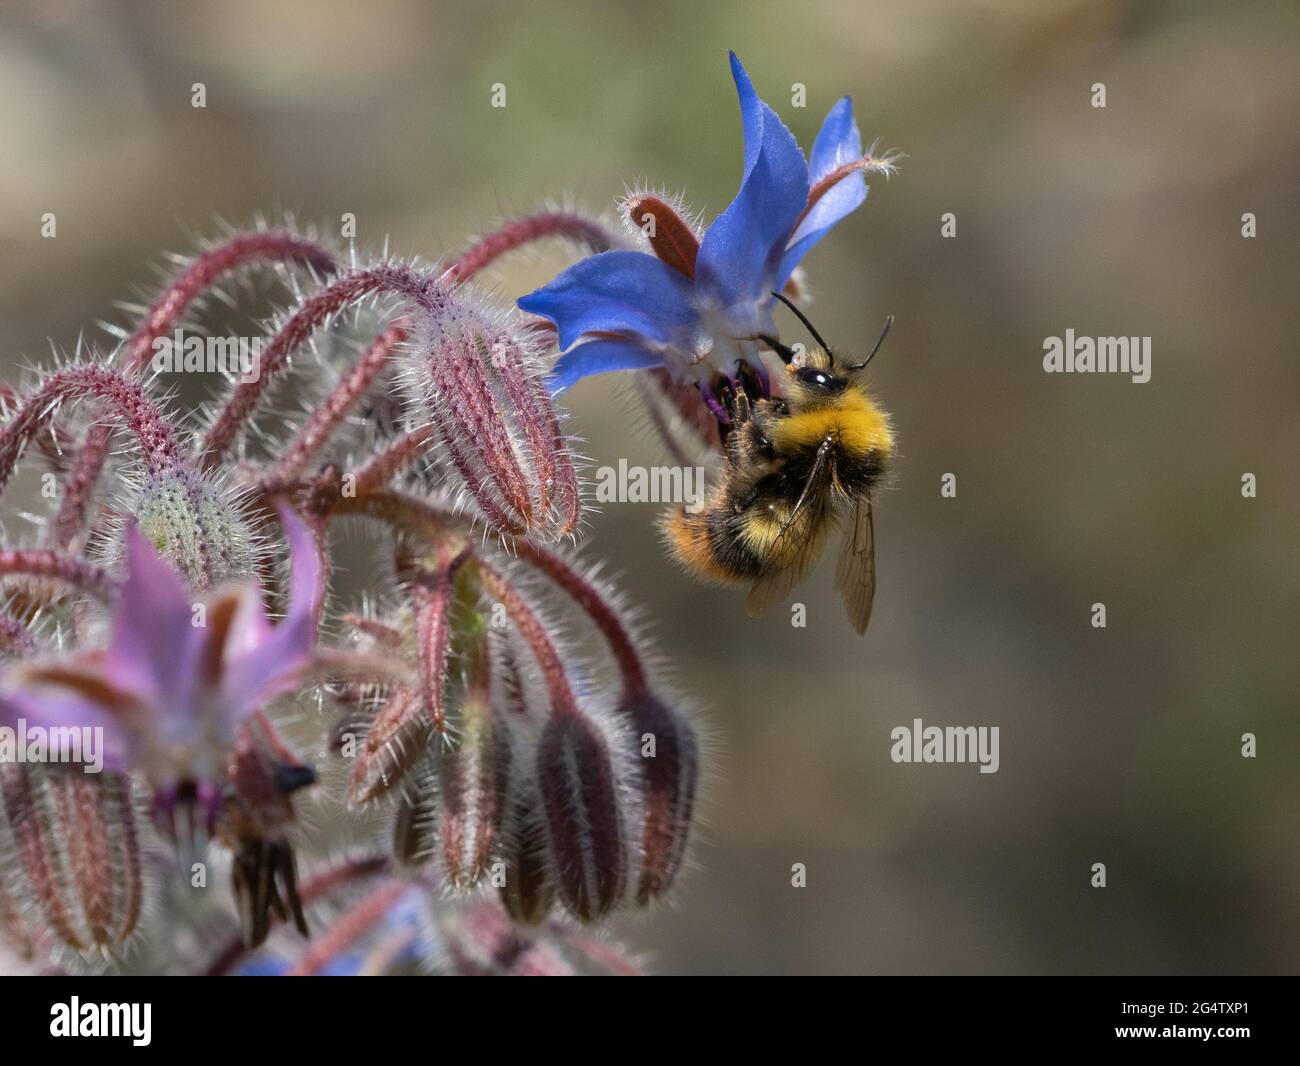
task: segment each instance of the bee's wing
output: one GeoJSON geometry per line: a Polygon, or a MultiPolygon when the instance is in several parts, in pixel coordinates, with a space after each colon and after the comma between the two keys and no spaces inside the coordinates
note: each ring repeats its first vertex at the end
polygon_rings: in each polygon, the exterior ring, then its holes
{"type": "Polygon", "coordinates": [[[784,527],[782,536],[798,539],[792,554],[783,555],[781,565],[769,564],[754,582],[747,600],[747,611],[752,616],[758,615],[787,598],[794,587],[803,580],[820,555],[823,538],[818,527],[826,521],[818,504],[816,514],[811,507],[802,512],[798,518],[784,527]]]}
{"type": "Polygon", "coordinates": [[[849,527],[846,531],[837,567],[835,583],[847,609],[850,620],[859,634],[865,633],[871,613],[875,584],[874,541],[872,510],[870,497],[865,495],[857,499],[849,527]]]}
{"type": "Polygon", "coordinates": [[[759,615],[772,606],[785,600],[795,585],[801,582],[820,554],[827,519],[826,510],[829,505],[829,491],[832,480],[831,444],[828,440],[820,447],[811,472],[791,513],[782,526],[769,552],[769,562],[752,586],[747,603],[747,611],[752,616],[759,615]]]}

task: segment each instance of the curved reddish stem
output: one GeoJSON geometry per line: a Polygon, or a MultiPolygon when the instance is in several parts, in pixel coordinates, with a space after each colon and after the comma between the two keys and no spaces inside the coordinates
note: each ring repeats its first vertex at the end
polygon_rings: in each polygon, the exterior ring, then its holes
{"type": "Polygon", "coordinates": [[[423,456],[434,437],[434,430],[430,427],[421,427],[399,437],[370,459],[358,474],[356,480],[356,491],[358,496],[381,489],[401,470],[423,456]]]}
{"type": "Polygon", "coordinates": [[[349,372],[304,424],[290,444],[286,453],[269,477],[269,481],[287,481],[299,475],[312,456],[322,448],[346,415],[370,388],[390,362],[393,352],[406,339],[407,333],[403,324],[398,323],[382,331],[349,372]]]}
{"type": "Polygon", "coordinates": [[[449,553],[439,561],[433,572],[418,574],[416,583],[418,611],[416,621],[417,648],[420,662],[421,690],[425,710],[435,731],[442,734],[446,731],[445,710],[445,678],[451,639],[451,613],[456,593],[455,580],[457,573],[468,557],[469,549],[465,548],[453,555],[449,553]]]}
{"type": "Polygon", "coordinates": [[[52,418],[61,403],[89,395],[97,396],[110,402],[114,410],[139,441],[146,466],[151,473],[158,473],[182,464],[183,455],[174,430],[144,393],[140,385],[125,378],[120,372],[97,366],[73,366],[56,371],[44,380],[24,401],[15,414],[0,430],[0,488],[6,483],[23,451],[36,432],[52,418]]]}
{"type": "MultiPolygon", "coordinates": [[[[626,696],[643,696],[649,686],[646,671],[629,630],[595,585],[559,555],[522,538],[512,545],[518,557],[536,568],[570,596],[602,634],[620,671],[626,696]]],[[[334,503],[333,513],[363,515],[388,523],[409,533],[429,539],[444,537],[448,531],[466,532],[472,527],[466,516],[439,507],[429,501],[396,491],[384,489],[341,498],[334,503]]]]}
{"type": "Polygon", "coordinates": [[[561,657],[545,626],[530,605],[503,575],[477,557],[474,562],[481,581],[487,592],[502,604],[530,649],[542,675],[551,703],[552,715],[578,715],[577,701],[561,657]]]}
{"type": "Polygon", "coordinates": [[[400,648],[402,641],[402,634],[399,630],[385,624],[373,618],[353,613],[346,613],[341,616],[341,621],[368,636],[383,648],[390,650],[400,648]]]}
{"type": "Polygon", "coordinates": [[[283,370],[293,352],[308,341],[313,333],[335,314],[376,293],[388,293],[406,299],[423,311],[434,314],[445,308],[447,301],[446,288],[432,276],[401,265],[387,264],[344,275],[305,299],[264,348],[258,378],[238,383],[200,445],[200,463],[209,468],[218,464],[250,415],[270,381],[283,370]]]}
{"type": "Polygon", "coordinates": [[[311,976],[319,972],[333,958],[380,923],[389,910],[411,886],[404,881],[391,880],[382,884],[341,916],[320,936],[311,942],[298,963],[284,976],[311,976]]]}
{"type": "MultiPolygon", "coordinates": [[[[577,701],[561,656],[547,629],[531,606],[503,574],[476,555],[472,562],[485,589],[502,604],[532,652],[543,678],[551,702],[552,714],[579,714],[577,701]]],[[[439,512],[424,501],[393,492],[382,492],[363,497],[342,497],[336,504],[334,514],[362,514],[388,521],[410,531],[425,535],[444,533],[450,528],[463,528],[466,522],[462,516],[439,512]]]]}
{"type": "MultiPolygon", "coordinates": [[[[129,374],[143,374],[155,341],[173,328],[194,300],[229,271],[253,262],[294,263],[309,266],[323,274],[333,273],[337,266],[333,256],[323,247],[286,231],[239,234],[198,254],[189,265],[150,306],[142,323],[128,340],[118,357],[129,374]]],[[[86,506],[107,458],[112,428],[97,424],[89,429],[66,481],[60,507],[52,526],[56,545],[67,547],[83,526],[86,506]]]]}
{"type": "Polygon", "coordinates": [[[509,221],[480,239],[451,263],[443,276],[453,283],[463,283],[502,256],[536,240],[551,237],[562,237],[578,242],[596,253],[608,250],[617,244],[617,237],[598,222],[573,212],[544,212],[509,221]]]}
{"type": "MultiPolygon", "coordinates": [[[[48,462],[57,468],[66,466],[70,458],[74,458],[77,450],[77,442],[73,433],[67,427],[57,424],[51,425],[51,434],[39,438],[38,445],[48,462]]],[[[21,402],[22,397],[12,386],[0,383],[0,421],[8,416],[8,412],[21,402]]]]}
{"type": "Polygon", "coordinates": [[[625,700],[647,694],[648,684],[644,667],[630,634],[621,619],[593,583],[558,555],[522,539],[513,546],[519,557],[535,566],[567,593],[588,616],[604,637],[621,673],[625,700]]]}
{"type": "Polygon", "coordinates": [[[114,581],[106,571],[83,561],[51,550],[37,549],[21,549],[17,550],[0,550],[0,578],[18,575],[58,580],[91,593],[102,599],[106,599],[114,587],[114,581]]]}
{"type": "Polygon", "coordinates": [[[564,924],[552,920],[549,925],[557,934],[565,938],[568,944],[582,952],[594,962],[620,976],[643,977],[643,972],[621,954],[607,944],[596,939],[578,934],[564,924]]]}
{"type": "Polygon", "coordinates": [[[189,265],[154,302],[147,311],[144,320],[127,342],[122,356],[126,369],[140,373],[146,368],[155,341],[172,329],[195,299],[231,270],[253,262],[290,263],[308,266],[322,274],[333,274],[337,268],[336,260],[330,252],[316,243],[286,231],[269,231],[239,234],[197,254],[189,265]]]}
{"type": "Polygon", "coordinates": [[[55,544],[60,547],[68,547],[82,527],[86,506],[107,457],[111,431],[109,426],[96,424],[91,426],[73,460],[72,466],[64,483],[62,499],[52,526],[55,544]]]}

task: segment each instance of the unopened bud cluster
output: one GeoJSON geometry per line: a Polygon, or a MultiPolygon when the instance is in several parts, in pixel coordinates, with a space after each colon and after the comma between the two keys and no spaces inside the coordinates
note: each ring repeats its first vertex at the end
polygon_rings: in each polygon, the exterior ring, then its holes
{"type": "Polygon", "coordinates": [[[453,522],[438,552],[402,563],[412,606],[387,618],[358,619],[358,647],[415,663],[409,677],[365,692],[341,689],[344,708],[332,735],[347,772],[348,802],[358,807],[391,802],[395,806],[394,851],[400,861],[415,868],[432,866],[453,889],[493,888],[516,921],[535,925],[558,908],[587,923],[623,905],[646,904],[668,890],[681,866],[689,836],[699,764],[696,734],[686,715],[649,689],[642,650],[605,587],[558,554],[533,546],[516,560],[455,535],[453,522]],[[548,583],[574,605],[572,620],[539,604],[548,583]],[[608,663],[576,659],[573,646],[600,646],[594,635],[606,637],[608,663]]]}
{"type": "Polygon", "coordinates": [[[277,229],[239,234],[200,250],[111,352],[85,351],[24,387],[0,387],[0,491],[20,463],[43,463],[58,487],[36,542],[0,546],[0,723],[103,730],[104,766],[0,763],[0,950],[40,968],[163,966],[170,972],[236,972],[260,944],[272,972],[566,973],[578,968],[631,969],[607,943],[573,933],[577,925],[663,896],[679,873],[690,836],[700,756],[689,714],[646,666],[644,647],[607,585],[554,543],[577,535],[583,510],[574,457],[546,379],[545,332],[472,290],[471,277],[496,257],[538,237],[565,236],[594,253],[620,243],[596,221],[557,211],[508,224],[443,269],[385,259],[347,267],[316,239],[277,229]],[[293,297],[260,345],[259,375],[231,382],[223,399],[187,416],[172,412],[167,378],[147,375],[153,342],[183,326],[187,309],[213,289],[256,269],[276,271],[293,297]],[[387,572],[358,608],[333,559],[338,521],[365,531],[387,572]],[[285,378],[311,399],[285,419],[287,390],[267,391],[285,378]],[[202,935],[179,936],[166,923],[202,922],[202,935]],[[295,358],[327,333],[316,360],[295,358]],[[364,944],[374,969],[351,968],[364,944]]]}

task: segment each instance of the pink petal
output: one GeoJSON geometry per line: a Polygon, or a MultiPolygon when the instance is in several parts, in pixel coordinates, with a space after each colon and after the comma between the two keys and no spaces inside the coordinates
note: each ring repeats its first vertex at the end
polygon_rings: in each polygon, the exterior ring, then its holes
{"type": "Polygon", "coordinates": [[[104,672],[116,686],[138,693],[144,701],[180,711],[193,700],[197,660],[202,644],[202,630],[193,625],[193,602],[184,579],[159,554],[134,526],[127,534],[127,576],[121,587],[113,618],[111,644],[104,672]]]}
{"type": "Polygon", "coordinates": [[[317,618],[323,593],[323,566],[314,536],[293,510],[281,504],[280,517],[289,545],[291,588],[287,616],[276,626],[269,625],[259,596],[241,603],[229,643],[230,652],[222,685],[223,706],[234,721],[240,721],[267,700],[296,687],[298,676],[314,650],[317,634],[317,618]]]}
{"type": "Polygon", "coordinates": [[[128,768],[130,745],[128,735],[121,722],[100,705],[74,692],[49,686],[29,690],[17,689],[0,695],[0,724],[18,731],[21,719],[28,731],[37,728],[93,729],[102,731],[95,741],[95,750],[101,754],[105,770],[120,771],[128,768]]]}

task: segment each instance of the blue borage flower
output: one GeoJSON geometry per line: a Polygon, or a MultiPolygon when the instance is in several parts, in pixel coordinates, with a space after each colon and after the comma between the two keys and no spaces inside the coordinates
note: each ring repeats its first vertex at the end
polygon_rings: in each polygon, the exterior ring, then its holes
{"type": "Polygon", "coordinates": [[[663,368],[678,382],[698,384],[708,400],[713,382],[721,375],[733,376],[742,362],[761,371],[759,334],[779,335],[772,318],[773,292],[785,288],[803,257],[838,222],[866,200],[866,172],[891,173],[892,159],[864,155],[849,96],[835,103],[817,135],[809,162],[773,109],[759,98],[742,64],[733,52],[730,60],[743,118],[744,170],[739,194],[699,240],[692,228],[664,202],[652,197],[632,209],[633,222],[640,222],[644,205],[657,223],[648,237],[653,254],[627,250],[609,251],[584,259],[517,303],[524,310],[552,321],[563,354],[552,370],[552,390],[557,394],[588,375],[620,370],[663,368]]]}

